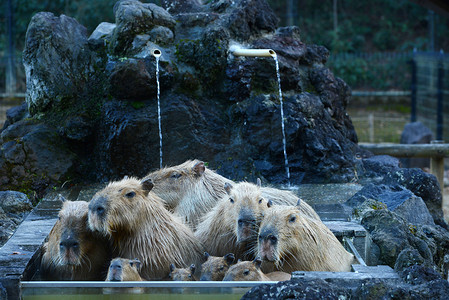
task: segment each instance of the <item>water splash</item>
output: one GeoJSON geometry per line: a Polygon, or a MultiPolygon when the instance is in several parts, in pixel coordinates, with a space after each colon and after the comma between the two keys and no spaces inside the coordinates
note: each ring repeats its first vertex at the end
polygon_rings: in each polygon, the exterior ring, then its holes
{"type": "Polygon", "coordinates": [[[158,115],[158,126],[159,130],[160,148],[160,168],[164,167],[163,166],[162,157],[163,159],[162,140],[161,120],[160,95],[160,91],[159,72],[159,62],[160,56],[156,56],[155,54],[156,62],[156,70],[157,90],[157,95],[158,115]]]}
{"type": "Polygon", "coordinates": [[[273,57],[275,61],[278,82],[279,94],[280,101],[281,119],[282,132],[283,140],[283,144],[284,160],[287,177],[289,183],[290,185],[290,173],[288,163],[288,159],[286,149],[286,140],[285,131],[284,118],[283,101],[283,97],[281,87],[280,75],[278,59],[276,54],[274,54],[273,57]]]}

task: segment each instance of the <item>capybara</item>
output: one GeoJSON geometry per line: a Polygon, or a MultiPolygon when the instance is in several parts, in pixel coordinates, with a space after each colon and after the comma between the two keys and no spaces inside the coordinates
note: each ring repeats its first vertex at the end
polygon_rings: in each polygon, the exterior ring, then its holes
{"type": "MultiPolygon", "coordinates": [[[[155,185],[153,191],[155,193],[164,200],[168,209],[176,213],[180,216],[195,230],[202,217],[214,207],[218,201],[228,196],[224,188],[226,184],[233,185],[232,181],[205,167],[205,163],[199,160],[189,160],[179,165],[161,169],[147,175],[145,179],[150,178],[155,185]]],[[[262,187],[261,190],[264,198],[271,201],[275,204],[293,205],[297,203],[298,197],[290,191],[283,190],[267,187],[262,187]]],[[[306,215],[315,218],[319,218],[313,209],[303,201],[304,205],[303,210],[306,215]]]]}
{"type": "Polygon", "coordinates": [[[277,271],[265,274],[260,269],[262,262],[261,258],[258,257],[252,261],[240,261],[235,264],[229,268],[224,277],[223,281],[283,281],[291,279],[291,274],[285,273],[286,272],[277,271]]]}
{"type": "Polygon", "coordinates": [[[203,264],[201,270],[201,274],[200,281],[222,281],[226,273],[229,268],[235,261],[235,257],[233,253],[229,253],[223,256],[217,257],[219,256],[211,256],[208,252],[204,252],[204,256],[206,260],[203,264]]]}
{"type": "Polygon", "coordinates": [[[119,257],[136,257],[142,262],[141,276],[149,280],[157,280],[165,277],[171,263],[179,265],[188,265],[192,263],[200,266],[202,259],[203,247],[191,230],[177,217],[172,214],[164,207],[163,202],[157,195],[151,192],[153,185],[150,179],[140,181],[135,178],[125,178],[120,181],[111,182],[102,190],[95,194],[89,204],[89,226],[94,230],[98,231],[111,239],[119,257]]]}
{"type": "Polygon", "coordinates": [[[304,216],[296,206],[285,206],[273,206],[265,211],[265,215],[260,225],[258,239],[257,255],[263,259],[275,263],[277,270],[290,273],[293,271],[350,271],[351,264],[355,263],[354,256],[345,250],[344,248],[334,235],[321,221],[304,216]]]}
{"type": "Polygon", "coordinates": [[[144,281],[140,275],[139,272],[141,266],[141,262],[137,259],[114,258],[109,265],[109,269],[107,274],[106,281],[144,281]]]}
{"type": "Polygon", "coordinates": [[[170,264],[170,272],[168,277],[172,280],[175,281],[197,281],[196,277],[194,275],[196,268],[194,264],[191,264],[189,268],[176,268],[174,264],[170,264]]]}
{"type": "MultiPolygon", "coordinates": [[[[244,182],[233,184],[225,183],[224,187],[227,195],[221,199],[213,209],[205,215],[202,221],[198,226],[195,234],[200,240],[211,255],[218,256],[222,256],[230,252],[235,254],[237,258],[250,259],[254,259],[255,248],[257,243],[258,228],[264,212],[273,202],[272,199],[266,199],[263,190],[260,186],[260,179],[257,184],[244,182]]],[[[303,214],[320,219],[310,206],[296,197],[295,200],[303,214]]]]}
{"type": "Polygon", "coordinates": [[[196,160],[189,160],[177,166],[163,168],[147,175],[144,179],[150,178],[154,184],[153,192],[165,201],[168,209],[176,213],[188,223],[192,228],[196,228],[200,218],[203,215],[215,206],[216,202],[225,195],[224,184],[231,181],[211,170],[205,167],[204,161],[196,160]]]}
{"type": "Polygon", "coordinates": [[[84,201],[68,201],[61,197],[64,202],[62,208],[59,213],[59,218],[56,222],[49,235],[48,240],[43,246],[43,253],[41,261],[40,274],[44,280],[104,280],[106,275],[108,264],[111,258],[110,248],[108,240],[94,232],[88,226],[88,203],[84,201]]]}

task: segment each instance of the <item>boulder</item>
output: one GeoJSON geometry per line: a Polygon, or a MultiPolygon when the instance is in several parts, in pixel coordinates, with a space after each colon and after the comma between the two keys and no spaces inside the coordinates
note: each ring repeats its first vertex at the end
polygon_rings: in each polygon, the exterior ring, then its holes
{"type": "Polygon", "coordinates": [[[48,12],[41,12],[33,16],[28,27],[23,55],[23,59],[27,80],[26,100],[31,114],[41,113],[53,107],[64,107],[76,101],[78,95],[83,93],[89,79],[89,75],[92,71],[94,57],[87,44],[87,30],[74,19],[63,15],[57,17],[48,12]]]}

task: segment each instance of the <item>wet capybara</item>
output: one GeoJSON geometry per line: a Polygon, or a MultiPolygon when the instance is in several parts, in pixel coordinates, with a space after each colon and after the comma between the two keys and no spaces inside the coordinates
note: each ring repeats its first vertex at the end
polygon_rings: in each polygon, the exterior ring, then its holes
{"type": "MultiPolygon", "coordinates": [[[[221,256],[231,252],[235,254],[237,258],[246,259],[254,259],[255,248],[257,243],[258,228],[265,210],[273,203],[272,199],[267,199],[260,185],[260,179],[257,184],[244,182],[233,184],[226,183],[224,187],[227,195],[221,199],[213,209],[205,215],[202,221],[198,226],[195,234],[200,240],[211,255],[217,256],[221,256]]],[[[316,217],[319,221],[319,218],[311,207],[297,197],[293,200],[298,201],[301,212],[305,215],[316,217]]]]}
{"type": "MultiPolygon", "coordinates": [[[[224,187],[227,184],[233,186],[234,182],[205,167],[205,163],[199,160],[189,160],[179,165],[161,169],[147,175],[145,179],[150,178],[155,185],[153,192],[163,199],[166,203],[167,208],[171,211],[175,212],[195,230],[202,217],[214,207],[223,197],[228,197],[224,187]]],[[[293,205],[297,203],[298,197],[290,191],[276,189],[269,187],[261,187],[263,198],[270,200],[275,204],[293,205]]],[[[315,218],[319,218],[315,212],[307,203],[303,202],[304,204],[303,210],[306,215],[315,218]]]]}
{"type": "Polygon", "coordinates": [[[304,216],[296,206],[285,206],[273,206],[265,211],[264,217],[260,225],[258,239],[257,256],[259,256],[264,260],[273,262],[278,270],[290,273],[294,271],[350,271],[351,267],[355,260],[353,255],[347,252],[335,236],[321,221],[304,216]]]}
{"type": "Polygon", "coordinates": [[[168,277],[173,281],[197,281],[196,277],[194,275],[196,268],[194,264],[190,265],[190,267],[188,268],[176,268],[174,264],[170,264],[170,272],[168,277]]]}
{"type": "Polygon", "coordinates": [[[205,163],[199,160],[189,160],[179,165],[160,169],[147,175],[144,179],[150,178],[154,184],[153,192],[165,201],[168,209],[176,213],[188,223],[192,228],[196,228],[200,218],[212,208],[226,193],[223,187],[225,183],[231,181],[211,170],[205,167],[205,163]]]}
{"type": "Polygon", "coordinates": [[[175,263],[178,265],[201,264],[202,260],[203,247],[191,230],[177,217],[171,213],[165,208],[162,200],[155,194],[151,192],[153,185],[150,179],[140,181],[135,178],[125,178],[120,181],[111,182],[102,190],[96,193],[89,204],[89,227],[110,238],[119,257],[137,257],[142,263],[141,276],[149,280],[158,280],[165,277],[171,263],[175,263]]]}
{"type": "Polygon", "coordinates": [[[285,273],[286,272],[277,271],[265,274],[260,269],[262,262],[262,260],[258,257],[252,261],[240,261],[235,264],[229,268],[224,277],[223,281],[283,281],[291,279],[291,274],[285,273]]]}
{"type": "Polygon", "coordinates": [[[56,222],[49,235],[48,240],[43,246],[43,252],[40,270],[42,278],[46,280],[104,280],[106,275],[108,264],[111,258],[111,253],[108,240],[94,232],[88,226],[88,203],[84,201],[69,201],[62,198],[64,202],[62,208],[59,213],[59,218],[56,222]]]}
{"type": "Polygon", "coordinates": [[[141,262],[137,259],[115,258],[110,263],[106,279],[106,281],[144,281],[144,279],[140,276],[139,271],[141,266],[141,262]]]}
{"type": "Polygon", "coordinates": [[[210,254],[205,251],[204,256],[206,260],[203,264],[201,270],[201,274],[200,281],[222,281],[226,273],[229,268],[235,261],[235,257],[233,253],[229,253],[223,256],[217,257],[219,256],[214,256],[208,255],[210,254]]]}

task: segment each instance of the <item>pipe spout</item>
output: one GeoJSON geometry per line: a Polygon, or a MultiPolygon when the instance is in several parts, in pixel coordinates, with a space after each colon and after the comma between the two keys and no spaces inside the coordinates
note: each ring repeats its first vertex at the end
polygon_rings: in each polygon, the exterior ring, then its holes
{"type": "Polygon", "coordinates": [[[274,50],[270,49],[248,49],[239,48],[235,49],[231,49],[232,54],[235,56],[239,56],[258,57],[274,57],[276,56],[276,52],[274,50]]]}
{"type": "Polygon", "coordinates": [[[156,48],[154,49],[152,49],[151,52],[152,55],[157,58],[161,56],[162,53],[161,50],[160,50],[156,48]]]}

